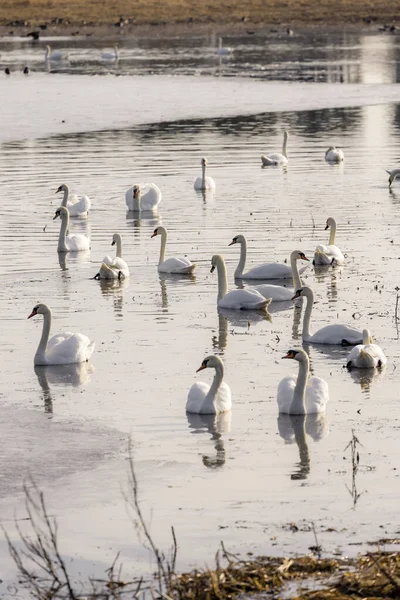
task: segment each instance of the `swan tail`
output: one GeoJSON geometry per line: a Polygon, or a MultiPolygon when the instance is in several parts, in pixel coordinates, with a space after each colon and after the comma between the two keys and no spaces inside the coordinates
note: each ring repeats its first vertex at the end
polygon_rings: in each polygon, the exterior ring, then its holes
{"type": "Polygon", "coordinates": [[[95,343],[96,342],[92,341],[87,348],[86,357],[86,361],[88,361],[91,357],[93,353],[95,347],[95,343]]]}

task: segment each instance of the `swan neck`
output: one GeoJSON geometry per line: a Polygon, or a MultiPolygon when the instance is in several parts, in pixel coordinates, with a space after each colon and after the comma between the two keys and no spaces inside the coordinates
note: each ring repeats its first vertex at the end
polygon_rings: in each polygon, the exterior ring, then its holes
{"type": "Polygon", "coordinates": [[[122,258],[122,241],[121,237],[118,237],[116,240],[116,257],[118,258],[122,258]]]}
{"type": "Polygon", "coordinates": [[[294,291],[296,291],[302,287],[302,284],[298,267],[298,262],[296,253],[293,253],[290,258],[292,274],[293,281],[294,291]]]}
{"type": "Polygon", "coordinates": [[[239,262],[234,274],[235,278],[240,278],[242,275],[245,267],[247,255],[247,243],[246,239],[243,239],[240,244],[240,257],[239,262]]]}
{"type": "Polygon", "coordinates": [[[69,195],[69,189],[68,185],[65,185],[64,188],[63,199],[61,205],[61,206],[66,207],[67,207],[67,203],[69,195]]]}
{"type": "Polygon", "coordinates": [[[223,380],[224,372],[224,368],[222,364],[215,367],[215,373],[213,381],[211,386],[203,402],[201,409],[201,413],[216,413],[217,411],[216,402],[218,391],[223,380]]]}
{"type": "Polygon", "coordinates": [[[163,230],[161,234],[161,242],[159,260],[159,265],[160,265],[164,262],[165,258],[165,253],[167,238],[167,231],[165,230],[163,230]]]}
{"type": "Polygon", "coordinates": [[[227,272],[225,263],[220,257],[217,262],[218,282],[218,301],[222,300],[222,298],[226,295],[228,286],[227,277],[227,272]]]}
{"type": "Polygon", "coordinates": [[[66,242],[66,239],[67,231],[69,227],[69,215],[70,214],[66,213],[61,220],[61,226],[59,235],[58,250],[59,251],[66,251],[68,250],[66,242]]]}
{"type": "Polygon", "coordinates": [[[132,191],[133,197],[133,210],[134,212],[138,212],[140,211],[141,195],[141,191],[139,187],[135,195],[132,191]]]}
{"type": "Polygon", "coordinates": [[[287,157],[287,135],[285,134],[284,136],[282,150],[282,154],[286,159],[287,157]]]}
{"type": "Polygon", "coordinates": [[[202,165],[202,186],[203,190],[205,188],[206,170],[206,165],[204,162],[202,165]]]}
{"type": "Polygon", "coordinates": [[[36,357],[40,357],[45,356],[46,352],[49,335],[50,333],[52,316],[49,308],[48,312],[43,315],[43,325],[41,338],[36,352],[36,357]]]}
{"type": "Polygon", "coordinates": [[[335,241],[336,229],[336,224],[334,221],[332,224],[331,222],[330,230],[329,245],[334,245],[335,241]]]}
{"type": "Polygon", "coordinates": [[[308,356],[304,356],[300,362],[299,360],[299,371],[297,380],[290,409],[290,414],[306,414],[305,401],[305,393],[307,382],[309,366],[308,356]]]}
{"type": "Polygon", "coordinates": [[[307,304],[304,316],[303,325],[303,329],[302,334],[303,340],[307,341],[311,337],[310,330],[310,322],[313,305],[314,299],[313,293],[310,289],[306,296],[307,300],[307,304]]]}

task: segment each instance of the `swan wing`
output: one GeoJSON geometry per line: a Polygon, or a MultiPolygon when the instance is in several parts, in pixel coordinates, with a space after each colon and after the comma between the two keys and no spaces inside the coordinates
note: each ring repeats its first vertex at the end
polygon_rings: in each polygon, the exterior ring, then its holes
{"type": "Polygon", "coordinates": [[[327,382],[321,378],[315,376],[309,377],[306,389],[306,394],[305,401],[307,414],[319,413],[325,411],[326,405],[329,399],[329,390],[327,382]]]}
{"type": "Polygon", "coordinates": [[[75,201],[71,199],[71,202],[68,202],[67,206],[69,211],[70,216],[86,216],[91,207],[91,202],[88,196],[85,195],[79,198],[75,194],[74,197],[75,201]]]}
{"type": "Polygon", "coordinates": [[[94,349],[95,343],[90,341],[86,335],[80,333],[76,333],[64,332],[66,333],[57,334],[49,340],[46,352],[46,359],[49,364],[69,364],[83,362],[89,360],[92,355],[94,349]]]}
{"type": "Polygon", "coordinates": [[[345,259],[340,249],[335,245],[323,246],[325,245],[319,245],[316,249],[314,256],[314,264],[319,265],[328,265],[333,263],[338,264],[342,264],[345,259]]]}
{"type": "Polygon", "coordinates": [[[216,405],[217,413],[222,413],[231,410],[232,406],[232,401],[231,390],[229,386],[226,382],[222,382],[219,388],[216,400],[216,405]]]}
{"type": "Polygon", "coordinates": [[[180,258],[172,257],[167,259],[162,263],[158,267],[159,272],[169,273],[174,274],[187,274],[192,273],[195,268],[196,264],[192,263],[186,258],[180,258]]]}
{"type": "Polygon", "coordinates": [[[73,234],[66,237],[67,248],[71,251],[75,251],[86,250],[90,249],[90,238],[82,234],[73,234]]]}
{"type": "Polygon", "coordinates": [[[314,343],[341,345],[354,345],[362,343],[362,332],[350,326],[339,324],[331,324],[320,329],[306,341],[314,343]]]}
{"type": "Polygon", "coordinates": [[[375,344],[359,344],[352,349],[347,358],[347,366],[350,368],[374,368],[378,366],[384,366],[387,362],[386,356],[380,347],[375,344]]]}
{"type": "Polygon", "coordinates": [[[250,289],[240,289],[229,291],[218,303],[220,307],[231,309],[240,309],[244,310],[259,309],[266,307],[270,302],[254,289],[248,288],[250,289]]]}
{"type": "Polygon", "coordinates": [[[158,205],[161,201],[162,197],[161,191],[156,184],[152,183],[141,184],[141,210],[155,210],[158,205]]]}
{"type": "Polygon", "coordinates": [[[288,164],[288,160],[283,154],[277,153],[273,153],[271,154],[265,155],[261,155],[261,160],[263,165],[266,166],[283,165],[288,164]]]}
{"type": "Polygon", "coordinates": [[[279,413],[289,413],[291,405],[293,399],[294,391],[297,380],[297,376],[291,375],[283,378],[278,385],[277,396],[277,400],[279,411],[279,413]]]}
{"type": "Polygon", "coordinates": [[[269,284],[262,284],[255,286],[251,288],[256,290],[267,299],[270,298],[272,302],[277,302],[290,301],[292,298],[294,293],[293,289],[286,288],[282,286],[269,284]]]}
{"type": "Polygon", "coordinates": [[[200,414],[200,411],[205,398],[210,389],[210,386],[204,382],[199,381],[194,383],[191,387],[188,393],[186,405],[186,412],[200,414]]]}
{"type": "Polygon", "coordinates": [[[194,189],[199,190],[215,190],[216,186],[215,182],[212,177],[206,176],[205,179],[204,186],[203,184],[202,177],[197,177],[194,183],[194,189]]]}
{"type": "Polygon", "coordinates": [[[282,263],[266,263],[255,267],[243,274],[240,278],[247,279],[283,279],[292,278],[292,271],[290,266],[282,263]]]}

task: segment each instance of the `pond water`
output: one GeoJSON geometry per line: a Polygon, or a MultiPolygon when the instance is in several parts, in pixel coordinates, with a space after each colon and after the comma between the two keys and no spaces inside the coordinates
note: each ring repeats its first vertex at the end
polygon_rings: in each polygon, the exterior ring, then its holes
{"type": "MultiPolygon", "coordinates": [[[[26,120],[34,124],[25,138],[18,105],[12,120],[12,105],[23,76],[1,77],[1,94],[8,111],[0,144],[1,236],[1,394],[2,482],[0,500],[2,522],[15,540],[14,521],[25,517],[22,483],[30,475],[45,494],[50,514],[57,518],[62,549],[79,578],[104,572],[119,550],[127,572],[147,572],[152,558],[139,539],[123,494],[128,490],[128,441],[131,437],[142,506],[158,545],[169,548],[171,524],[175,527],[179,547],[178,569],[211,564],[221,539],[232,552],[274,554],[305,552],[315,543],[312,522],[325,553],[355,554],[376,539],[395,537],[398,531],[399,463],[398,434],[399,330],[395,314],[400,254],[400,182],[389,191],[385,169],[397,166],[400,154],[400,92],[387,71],[398,72],[400,64],[383,60],[373,83],[387,83],[380,88],[356,78],[358,89],[351,106],[352,88],[330,84],[322,94],[317,84],[307,86],[307,100],[320,108],[299,111],[301,84],[284,84],[286,110],[281,113],[277,97],[272,112],[261,113],[252,85],[276,94],[275,83],[253,83],[228,113],[216,98],[214,110],[190,119],[183,101],[174,121],[160,118],[159,107],[149,101],[142,123],[137,109],[131,125],[121,128],[111,102],[115,78],[102,78],[101,87],[109,105],[101,131],[84,131],[87,76],[32,74],[27,80],[26,120]],[[287,260],[292,250],[300,249],[311,259],[316,245],[327,241],[326,217],[334,216],[338,222],[337,243],[347,257],[344,267],[317,271],[310,265],[303,278],[317,295],[312,318],[314,329],[336,321],[369,328],[389,359],[383,372],[349,372],[344,368],[348,349],[309,346],[312,372],[329,382],[330,400],[324,417],[302,420],[277,415],[276,391],[279,381],[297,368],[281,358],[289,348],[301,346],[302,311],[292,306],[271,305],[271,321],[253,313],[217,312],[217,274],[209,274],[212,254],[224,254],[231,288],[240,249],[227,246],[239,232],[249,239],[248,265],[287,260]],[[33,368],[33,358],[42,328],[41,318],[26,319],[37,302],[48,302],[53,311],[53,331],[81,331],[97,342],[90,364],[61,367],[33,368]],[[210,381],[212,372],[194,373],[206,355],[215,353],[223,358],[233,397],[232,413],[213,418],[185,415],[186,393],[195,380],[210,381]],[[93,199],[89,219],[71,221],[71,231],[91,233],[91,251],[65,256],[56,253],[59,221],[51,221],[60,200],[54,191],[64,182],[93,199]],[[136,181],[154,181],[163,191],[158,214],[136,218],[125,210],[125,191],[136,181]],[[104,255],[111,253],[112,233],[122,234],[124,256],[131,269],[131,279],[111,286],[93,280],[104,255]],[[186,256],[198,264],[193,277],[160,276],[157,271],[160,237],[150,238],[158,223],[168,228],[167,256],[186,256]],[[52,114],[55,83],[74,96],[83,118],[64,134],[61,123],[46,123],[46,114],[52,114]],[[261,169],[260,154],[280,150],[284,129],[289,129],[288,168],[261,169]],[[216,180],[216,192],[203,194],[193,190],[203,154],[209,160],[209,174],[216,180]],[[332,143],[344,148],[345,164],[331,166],[324,162],[325,149],[332,143]],[[360,442],[360,464],[354,480],[349,447],[353,429],[360,442]],[[347,105],[329,109],[329,94],[343,87],[347,105]],[[40,129],[28,104],[36,95],[41,98],[40,129]]],[[[0,592],[7,598],[7,585],[15,579],[14,568],[2,541],[0,592]]],[[[212,107],[215,78],[202,78],[196,93],[212,107]]],[[[179,83],[184,99],[193,77],[165,79],[165,95],[179,83]]],[[[157,79],[142,76],[144,89],[156,87],[157,79]]],[[[396,49],[396,37],[374,37],[396,49]]],[[[336,52],[351,59],[352,51],[341,45],[336,52]]],[[[217,89],[230,96],[230,80],[217,89]]],[[[283,69],[275,68],[276,79],[284,79],[283,69]]],[[[15,51],[6,49],[5,65],[15,51]]],[[[145,104],[138,86],[138,103],[145,104]]]]}

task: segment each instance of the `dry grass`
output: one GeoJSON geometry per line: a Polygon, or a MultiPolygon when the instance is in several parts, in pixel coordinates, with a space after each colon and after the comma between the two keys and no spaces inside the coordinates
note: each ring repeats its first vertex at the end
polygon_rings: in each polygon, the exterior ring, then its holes
{"type": "Polygon", "coordinates": [[[91,24],[114,24],[122,17],[136,24],[164,23],[182,23],[192,19],[196,22],[224,24],[232,24],[240,22],[245,19],[254,24],[300,23],[306,24],[319,23],[327,25],[362,22],[362,19],[375,18],[380,22],[392,22],[400,19],[400,0],[247,0],[115,0],[111,2],[99,2],[99,0],[1,0],[0,5],[0,24],[6,25],[14,21],[24,21],[31,26],[43,23],[53,23],[58,19],[64,19],[64,24],[80,25],[84,22],[91,24]]]}

